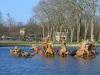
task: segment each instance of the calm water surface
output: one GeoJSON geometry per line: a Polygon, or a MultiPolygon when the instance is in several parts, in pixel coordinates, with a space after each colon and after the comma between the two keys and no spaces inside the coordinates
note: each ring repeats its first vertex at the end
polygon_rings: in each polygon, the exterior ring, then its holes
{"type": "MultiPolygon", "coordinates": [[[[44,58],[39,55],[37,55],[31,58],[21,58],[13,57],[13,56],[9,54],[9,50],[15,47],[0,47],[0,75],[100,75],[100,55],[98,55],[95,59],[89,60],[90,59],[85,60],[80,58],[73,57],[61,58],[57,56],[53,58],[47,58],[49,59],[44,58]]],[[[19,47],[23,50],[29,52],[34,52],[28,48],[30,47],[19,47]]],[[[75,48],[67,48],[70,50],[75,50],[75,48]]],[[[100,48],[97,48],[97,52],[99,52],[100,54],[100,48]]]]}

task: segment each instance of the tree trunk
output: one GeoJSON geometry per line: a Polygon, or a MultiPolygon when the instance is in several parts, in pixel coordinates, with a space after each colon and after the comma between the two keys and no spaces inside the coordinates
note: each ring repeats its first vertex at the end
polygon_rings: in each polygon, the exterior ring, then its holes
{"type": "Polygon", "coordinates": [[[92,11],[93,9],[92,13],[91,26],[91,41],[94,41],[94,33],[93,35],[94,29],[94,19],[96,11],[96,7],[95,0],[93,0],[92,11]]]}
{"type": "Polygon", "coordinates": [[[80,38],[80,23],[77,27],[77,42],[79,42],[80,38]]]}
{"type": "Polygon", "coordinates": [[[50,33],[50,39],[52,39],[52,30],[53,30],[51,26],[50,33]]]}
{"type": "Polygon", "coordinates": [[[53,25],[53,42],[55,42],[55,27],[53,25]]]}
{"type": "Polygon", "coordinates": [[[80,30],[81,20],[80,16],[81,18],[81,14],[78,14],[77,25],[78,23],[77,28],[77,42],[81,41],[80,40],[80,30]]]}
{"type": "Polygon", "coordinates": [[[95,31],[93,29],[94,25],[94,21],[92,16],[91,27],[91,41],[94,41],[94,37],[93,32],[95,31]]]}
{"type": "Polygon", "coordinates": [[[62,24],[60,27],[60,39],[61,41],[62,33],[62,24]]]}
{"type": "Polygon", "coordinates": [[[43,39],[44,37],[44,27],[45,26],[41,25],[43,34],[43,39]]]}
{"type": "Polygon", "coordinates": [[[66,36],[65,35],[66,42],[68,42],[68,29],[66,30],[65,28],[66,36]]]}
{"type": "Polygon", "coordinates": [[[49,24],[48,27],[48,36],[50,36],[49,28],[49,24]]]}
{"type": "Polygon", "coordinates": [[[58,30],[58,26],[57,25],[55,32],[54,36],[55,36],[56,39],[56,34],[58,30]]]}
{"type": "Polygon", "coordinates": [[[74,28],[71,28],[71,42],[73,42],[73,38],[74,32],[74,28]]]}
{"type": "Polygon", "coordinates": [[[86,35],[87,37],[87,33],[88,27],[86,23],[85,26],[85,30],[84,35],[84,39],[85,41],[87,39],[86,35]]]}

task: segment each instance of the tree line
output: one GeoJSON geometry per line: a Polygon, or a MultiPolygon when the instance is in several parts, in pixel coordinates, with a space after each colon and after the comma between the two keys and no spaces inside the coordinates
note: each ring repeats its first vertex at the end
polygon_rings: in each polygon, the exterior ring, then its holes
{"type": "Polygon", "coordinates": [[[3,36],[16,38],[21,37],[20,32],[21,29],[25,28],[26,31],[25,36],[26,38],[31,37],[33,39],[35,39],[43,36],[41,35],[42,33],[42,27],[38,24],[37,24],[33,18],[30,18],[27,22],[26,24],[22,22],[16,22],[12,16],[8,13],[7,15],[7,19],[5,21],[2,13],[1,11],[0,14],[0,37],[2,37],[3,36]]]}
{"type": "Polygon", "coordinates": [[[100,37],[100,16],[98,15],[99,11],[100,4],[99,2],[100,0],[41,0],[37,5],[36,7],[32,9],[34,14],[32,16],[27,22],[25,25],[23,22],[15,22],[13,18],[12,18],[10,14],[7,14],[7,19],[5,22],[3,19],[2,13],[0,13],[0,37],[1,35],[14,36],[20,36],[19,32],[21,28],[26,28],[27,32],[27,35],[25,36],[35,37],[36,39],[38,35],[38,37],[43,37],[43,38],[48,36],[54,41],[55,41],[55,37],[57,32],[60,32],[60,36],[64,35],[63,34],[64,31],[65,33],[65,37],[66,41],[71,42],[80,42],[83,38],[83,40],[90,39],[92,41],[94,41],[96,38],[100,37]]]}
{"type": "Polygon", "coordinates": [[[60,32],[60,37],[62,34],[62,32],[66,32],[66,37],[65,37],[67,41],[72,42],[74,41],[79,42],[83,39],[83,40],[90,39],[92,41],[93,41],[98,37],[100,36],[100,21],[99,21],[100,19],[98,15],[96,14],[99,12],[99,8],[100,4],[99,2],[100,0],[43,0],[45,1],[40,1],[38,5],[33,9],[33,11],[35,14],[34,16],[43,27],[47,27],[48,31],[47,36],[48,34],[51,38],[51,39],[55,41],[55,38],[54,40],[56,33],[56,32],[60,32]]]}

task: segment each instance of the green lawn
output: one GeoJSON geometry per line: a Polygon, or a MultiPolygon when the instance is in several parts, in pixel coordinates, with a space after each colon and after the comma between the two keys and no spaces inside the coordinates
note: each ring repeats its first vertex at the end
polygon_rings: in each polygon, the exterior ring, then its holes
{"type": "Polygon", "coordinates": [[[41,44],[38,42],[25,42],[19,41],[21,42],[0,42],[0,44],[41,44]]]}
{"type": "MultiPolygon", "coordinates": [[[[20,41],[16,42],[12,41],[14,42],[10,41],[12,42],[0,42],[0,44],[41,44],[41,42],[31,41],[33,42],[26,42],[20,41]]],[[[67,44],[78,44],[80,43],[74,42],[67,42],[67,44]]],[[[53,44],[62,44],[60,42],[56,42],[53,44]]]]}

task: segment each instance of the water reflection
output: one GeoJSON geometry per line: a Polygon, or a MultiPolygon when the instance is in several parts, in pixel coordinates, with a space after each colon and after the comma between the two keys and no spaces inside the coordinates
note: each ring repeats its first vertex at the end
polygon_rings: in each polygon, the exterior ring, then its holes
{"type": "Polygon", "coordinates": [[[68,58],[68,56],[66,57],[60,57],[60,60],[61,64],[65,64],[68,58]]]}
{"type": "Polygon", "coordinates": [[[44,60],[46,60],[44,61],[51,63],[49,62],[53,62],[54,58],[54,56],[49,57],[51,56],[44,56],[43,54],[42,59],[44,60]]]}

